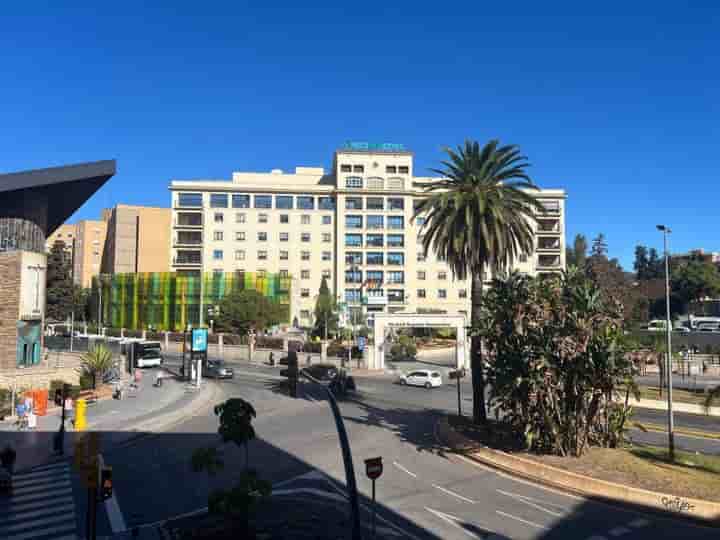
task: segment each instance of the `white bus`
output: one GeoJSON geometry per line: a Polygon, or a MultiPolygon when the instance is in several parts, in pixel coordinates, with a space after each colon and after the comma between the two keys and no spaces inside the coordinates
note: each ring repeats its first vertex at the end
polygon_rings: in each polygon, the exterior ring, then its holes
{"type": "Polygon", "coordinates": [[[161,367],[163,360],[160,341],[145,341],[131,338],[126,340],[122,344],[122,352],[127,355],[132,354],[131,349],[134,349],[134,356],[135,366],[140,368],[149,367],[161,367]]]}

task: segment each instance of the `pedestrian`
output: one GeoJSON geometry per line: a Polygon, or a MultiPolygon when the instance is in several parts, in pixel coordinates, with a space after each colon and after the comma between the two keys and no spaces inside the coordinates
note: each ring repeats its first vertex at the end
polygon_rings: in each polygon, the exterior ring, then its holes
{"type": "Polygon", "coordinates": [[[73,401],[71,397],[67,396],[65,400],[65,410],[66,420],[70,421],[72,424],[73,401]]]}

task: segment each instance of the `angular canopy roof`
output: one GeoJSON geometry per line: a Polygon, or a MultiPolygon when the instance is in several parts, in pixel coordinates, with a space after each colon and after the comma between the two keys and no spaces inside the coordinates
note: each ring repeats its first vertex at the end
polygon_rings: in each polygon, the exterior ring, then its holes
{"type": "Polygon", "coordinates": [[[106,182],[116,173],[116,160],[105,160],[94,162],[18,172],[0,175],[0,218],[6,217],[27,219],[34,222],[42,228],[47,237],[63,223],[106,182]]]}

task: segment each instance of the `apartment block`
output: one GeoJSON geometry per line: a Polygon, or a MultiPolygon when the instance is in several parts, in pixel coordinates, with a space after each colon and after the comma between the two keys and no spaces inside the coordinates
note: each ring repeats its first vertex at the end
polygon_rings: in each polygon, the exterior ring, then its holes
{"type": "MultiPolygon", "coordinates": [[[[297,167],[292,174],[275,169],[267,173],[234,172],[231,180],[173,180],[170,185],[172,201],[172,243],[169,263],[173,271],[194,275],[204,272],[259,272],[276,273],[291,278],[291,317],[304,326],[312,324],[312,313],[323,276],[340,299],[356,310],[363,304],[369,320],[377,312],[469,313],[470,283],[454,279],[446,263],[431,253],[422,253],[423,217],[413,218],[416,205],[425,195],[423,186],[438,179],[414,176],[413,153],[393,144],[348,143],[334,153],[332,169],[297,167]]],[[[514,263],[517,270],[532,275],[555,273],[564,269],[565,219],[566,194],[563,189],[543,189],[535,193],[545,209],[536,217],[536,250],[514,263]]]]}
{"type": "Polygon", "coordinates": [[[107,222],[99,220],[84,220],[77,223],[77,237],[75,243],[74,252],[73,275],[74,281],[82,287],[89,288],[92,282],[92,278],[99,274],[102,260],[107,231],[107,222]]]}

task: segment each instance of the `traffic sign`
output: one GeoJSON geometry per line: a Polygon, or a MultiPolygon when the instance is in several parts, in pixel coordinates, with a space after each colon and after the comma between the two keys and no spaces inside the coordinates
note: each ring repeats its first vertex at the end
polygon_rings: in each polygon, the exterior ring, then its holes
{"type": "Polygon", "coordinates": [[[366,338],[363,336],[359,336],[358,339],[358,345],[357,343],[358,349],[361,353],[362,352],[364,351],[366,343],[366,338]]]}
{"type": "Polygon", "coordinates": [[[383,471],[382,457],[374,457],[376,458],[365,459],[366,469],[366,474],[371,480],[375,480],[381,476],[383,471]]]}

